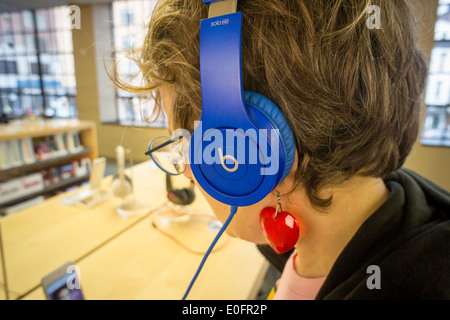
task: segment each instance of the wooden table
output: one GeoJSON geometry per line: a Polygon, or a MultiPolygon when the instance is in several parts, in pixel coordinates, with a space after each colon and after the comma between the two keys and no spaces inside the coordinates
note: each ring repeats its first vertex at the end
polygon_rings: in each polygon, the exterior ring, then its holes
{"type": "MultiPolygon", "coordinates": [[[[39,285],[42,277],[67,261],[72,259],[81,270],[81,284],[87,299],[181,299],[203,256],[190,252],[151,226],[155,209],[164,210],[166,204],[165,177],[159,170],[152,167],[150,162],[145,162],[128,171],[134,175],[137,199],[145,199],[153,206],[150,214],[131,217],[124,222],[114,210],[119,203],[118,199],[113,198],[97,207],[86,210],[61,204],[62,194],[39,205],[2,219],[5,252],[10,294],[14,299],[28,292],[24,299],[44,299],[44,293],[39,285]]],[[[189,296],[190,299],[250,299],[255,297],[268,266],[264,258],[258,253],[254,244],[224,236],[219,244],[224,244],[221,249],[211,254],[189,296]]],[[[205,251],[216,233],[207,229],[205,220],[201,218],[171,224],[166,227],[158,222],[159,226],[187,245],[200,251],[205,251]]],[[[210,213],[206,200],[197,192],[196,200],[190,209],[210,213]]],[[[187,181],[178,176],[174,185],[187,186],[187,181]]],[[[110,184],[111,178],[104,178],[105,187],[110,184]]]]}

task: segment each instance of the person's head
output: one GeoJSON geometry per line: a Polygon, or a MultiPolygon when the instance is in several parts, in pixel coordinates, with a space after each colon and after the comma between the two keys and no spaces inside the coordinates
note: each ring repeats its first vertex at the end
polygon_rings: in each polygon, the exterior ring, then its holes
{"type": "MultiPolygon", "coordinates": [[[[296,189],[300,198],[291,201],[302,201],[307,206],[323,212],[333,204],[333,195],[324,191],[357,177],[369,177],[384,178],[402,166],[417,137],[419,125],[420,99],[426,76],[426,65],[421,53],[416,46],[414,17],[406,1],[364,0],[238,0],[238,10],[243,13],[242,42],[242,65],[243,89],[264,95],[279,107],[289,124],[296,143],[296,160],[290,174],[278,187],[282,194],[296,189]],[[381,29],[367,28],[368,8],[372,5],[379,6],[381,17],[381,29]]],[[[143,48],[138,49],[136,59],[144,80],[144,86],[137,88],[116,78],[117,85],[128,91],[154,93],[159,111],[165,108],[171,131],[178,128],[193,129],[194,121],[200,119],[202,106],[199,65],[199,41],[200,21],[208,17],[208,9],[202,0],[160,0],[154,10],[143,48]]],[[[271,194],[259,204],[243,209],[250,213],[243,219],[234,221],[234,233],[243,238],[253,240],[259,237],[243,235],[257,227],[257,216],[264,206],[276,204],[275,196],[271,194]]],[[[214,199],[208,199],[219,218],[225,214],[227,206],[216,203],[214,199]]]]}

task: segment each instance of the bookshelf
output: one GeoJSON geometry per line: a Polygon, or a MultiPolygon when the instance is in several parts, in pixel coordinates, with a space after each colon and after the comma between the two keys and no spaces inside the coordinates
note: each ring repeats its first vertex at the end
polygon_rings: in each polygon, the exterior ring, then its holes
{"type": "Polygon", "coordinates": [[[81,184],[89,180],[91,160],[98,157],[98,146],[95,122],[72,119],[45,120],[41,119],[32,121],[16,121],[0,126],[0,215],[11,213],[27,206],[44,201],[47,198],[81,184]]]}

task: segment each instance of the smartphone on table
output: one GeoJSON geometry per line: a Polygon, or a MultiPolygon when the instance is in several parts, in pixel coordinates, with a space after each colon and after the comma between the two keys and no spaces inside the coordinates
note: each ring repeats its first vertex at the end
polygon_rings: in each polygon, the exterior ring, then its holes
{"type": "Polygon", "coordinates": [[[42,279],[41,283],[47,299],[50,300],[85,300],[81,287],[80,281],[79,268],[71,261],[69,261],[63,265],[47,275],[42,279]]]}

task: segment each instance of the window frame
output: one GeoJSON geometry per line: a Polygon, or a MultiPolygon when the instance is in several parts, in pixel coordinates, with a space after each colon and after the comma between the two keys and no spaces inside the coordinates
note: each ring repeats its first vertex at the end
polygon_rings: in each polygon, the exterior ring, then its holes
{"type": "Polygon", "coordinates": [[[64,118],[78,118],[76,98],[77,93],[75,73],[72,35],[71,28],[55,24],[57,19],[62,19],[66,5],[48,8],[29,10],[21,10],[1,13],[2,24],[4,17],[9,15],[9,25],[1,25],[0,37],[8,36],[12,38],[11,50],[6,51],[0,55],[0,62],[10,61],[16,64],[15,70],[8,70],[0,75],[4,78],[6,83],[14,79],[15,83],[10,86],[0,86],[0,113],[6,113],[9,119],[21,119],[31,114],[41,117],[64,118]],[[67,107],[61,109],[67,116],[58,115],[58,109],[51,106],[52,102],[59,99],[65,101],[59,101],[60,105],[67,103],[67,107]],[[54,44],[54,51],[42,47],[43,35],[54,44]],[[5,110],[5,102],[9,105],[13,97],[18,104],[11,106],[11,110],[5,110]],[[61,42],[58,42],[57,37],[65,37],[64,48],[60,47],[61,42]],[[44,31],[38,20],[45,21],[46,27],[44,31]],[[69,60],[73,61],[73,66],[68,68],[66,64],[69,60]],[[52,65],[44,60],[60,61],[52,65]],[[70,88],[65,86],[63,82],[73,84],[70,88]],[[32,101],[29,105],[24,105],[26,100],[32,101]],[[17,41],[22,38],[21,48],[17,41]],[[49,91],[49,87],[54,87],[54,92],[49,91]],[[59,56],[58,60],[52,59],[53,56],[59,56]],[[70,48],[65,47],[70,42],[70,48]],[[13,22],[13,16],[17,21],[13,22]],[[56,70],[52,74],[51,69],[56,70]]]}
{"type": "MultiPolygon", "coordinates": [[[[148,2],[149,7],[156,4],[156,1],[148,0],[132,0],[128,1],[118,0],[110,4],[111,16],[111,33],[113,46],[112,57],[114,63],[119,63],[119,68],[123,65],[126,53],[130,50],[130,39],[134,39],[133,43],[135,46],[139,36],[137,35],[145,36],[146,29],[152,12],[145,13],[143,23],[139,23],[140,19],[132,9],[133,5],[140,5],[144,6],[144,2],[148,2]],[[133,23],[123,23],[123,17],[126,10],[128,17],[131,13],[133,17],[133,23]],[[122,12],[115,12],[120,5],[126,6],[122,12]],[[127,41],[125,48],[121,43],[126,37],[127,41]],[[137,34],[136,29],[140,29],[137,34]]],[[[158,119],[150,121],[144,120],[149,117],[156,103],[150,94],[142,95],[131,93],[115,88],[115,96],[116,120],[112,121],[102,122],[105,124],[114,124],[126,126],[142,127],[149,128],[164,129],[168,129],[168,121],[164,113],[158,119]],[[120,105],[127,100],[131,100],[129,108],[120,105]],[[124,113],[132,114],[132,116],[123,116],[124,113]]],[[[133,65],[137,68],[131,60],[127,61],[129,67],[133,65]]]]}

